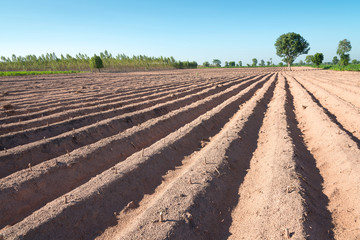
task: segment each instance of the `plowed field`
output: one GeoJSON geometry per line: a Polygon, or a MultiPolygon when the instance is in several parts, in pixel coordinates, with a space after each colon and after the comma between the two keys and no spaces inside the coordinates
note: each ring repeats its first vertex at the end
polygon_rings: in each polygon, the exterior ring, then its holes
{"type": "Polygon", "coordinates": [[[345,239],[360,239],[360,74],[299,68],[288,71],[278,68],[258,68],[254,69],[215,69],[164,71],[141,73],[108,73],[0,78],[1,96],[0,127],[0,238],[6,239],[345,239]]]}

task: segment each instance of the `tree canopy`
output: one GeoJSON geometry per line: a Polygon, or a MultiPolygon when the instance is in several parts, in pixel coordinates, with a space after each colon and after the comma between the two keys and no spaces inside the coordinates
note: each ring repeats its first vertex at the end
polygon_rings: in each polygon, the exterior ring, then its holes
{"type": "Polygon", "coordinates": [[[337,53],[340,57],[340,65],[341,65],[345,66],[349,64],[350,59],[350,55],[345,53],[351,52],[350,51],[352,47],[350,41],[347,40],[347,39],[343,39],[345,40],[340,41],[338,46],[337,53]]]}
{"type": "Polygon", "coordinates": [[[345,54],[350,51],[352,47],[350,41],[346,40],[348,39],[343,39],[345,40],[340,41],[338,46],[337,53],[337,54],[341,56],[341,55],[345,54]]]}
{"type": "Polygon", "coordinates": [[[332,62],[334,65],[335,65],[339,63],[339,58],[338,60],[337,56],[334,56],[332,62]]]}
{"type": "Polygon", "coordinates": [[[291,33],[284,34],[279,37],[275,42],[276,52],[277,55],[283,58],[283,61],[288,63],[288,64],[289,69],[291,65],[298,56],[302,54],[307,54],[310,49],[309,47],[309,43],[299,34],[293,32],[289,32],[291,33]]]}
{"type": "Polygon", "coordinates": [[[95,55],[90,59],[90,68],[92,69],[97,68],[99,71],[100,73],[100,68],[103,68],[104,66],[102,60],[99,56],[95,55]]]}
{"type": "Polygon", "coordinates": [[[221,61],[218,59],[213,59],[213,64],[218,67],[222,66],[221,65],[221,61]]]}
{"type": "Polygon", "coordinates": [[[312,63],[313,55],[307,55],[305,59],[305,61],[307,64],[311,64],[312,63]]]}
{"type": "Polygon", "coordinates": [[[323,59],[324,58],[322,53],[316,53],[312,58],[312,62],[316,65],[318,66],[322,63],[323,59]]]}
{"type": "Polygon", "coordinates": [[[253,58],[252,61],[252,65],[253,67],[257,66],[258,60],[255,58],[253,58]]]}

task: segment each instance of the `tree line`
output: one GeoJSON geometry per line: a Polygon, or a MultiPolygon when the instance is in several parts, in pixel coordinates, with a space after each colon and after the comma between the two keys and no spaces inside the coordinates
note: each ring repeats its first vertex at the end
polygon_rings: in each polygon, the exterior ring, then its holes
{"type": "MultiPolygon", "coordinates": [[[[77,71],[87,71],[98,68],[91,63],[92,58],[85,54],[77,53],[75,57],[68,54],[65,55],[61,54],[59,58],[55,53],[48,53],[38,56],[34,55],[16,56],[14,53],[11,58],[2,56],[0,58],[0,71],[68,71],[72,70],[77,71]]],[[[172,57],[150,57],[143,55],[134,56],[130,57],[124,54],[119,54],[114,56],[106,50],[98,56],[101,60],[104,68],[108,71],[120,71],[143,70],[168,69],[175,68],[197,68],[197,62],[181,61],[177,61],[172,57]]]]}

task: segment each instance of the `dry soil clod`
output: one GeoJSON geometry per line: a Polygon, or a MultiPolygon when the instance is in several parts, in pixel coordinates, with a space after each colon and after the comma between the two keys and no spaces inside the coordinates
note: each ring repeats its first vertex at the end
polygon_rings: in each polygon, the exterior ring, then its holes
{"type": "Polygon", "coordinates": [[[285,228],[284,231],[284,236],[286,239],[290,239],[290,234],[289,229],[285,228]]]}
{"type": "Polygon", "coordinates": [[[215,167],[215,170],[218,174],[219,177],[221,175],[218,169],[215,167]]]}
{"type": "Polygon", "coordinates": [[[64,197],[64,203],[67,204],[68,202],[66,194],[64,197]]]}
{"type": "Polygon", "coordinates": [[[160,212],[160,217],[159,221],[162,222],[164,222],[163,216],[163,212],[160,212]]]}
{"type": "Polygon", "coordinates": [[[32,171],[32,167],[30,162],[28,165],[29,170],[32,171]]]}

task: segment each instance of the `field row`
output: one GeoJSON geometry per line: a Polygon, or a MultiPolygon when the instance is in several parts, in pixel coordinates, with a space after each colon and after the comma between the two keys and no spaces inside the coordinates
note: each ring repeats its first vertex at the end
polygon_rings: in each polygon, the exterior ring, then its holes
{"type": "MultiPolygon", "coordinates": [[[[11,112],[3,112],[1,116],[0,144],[4,150],[0,152],[0,224],[0,233],[7,239],[234,239],[279,239],[284,238],[305,239],[355,239],[360,236],[360,230],[356,225],[360,215],[360,174],[359,108],[351,93],[357,94],[356,80],[347,79],[336,85],[331,83],[334,77],[325,70],[280,72],[269,68],[252,70],[230,69],[167,71],[142,74],[102,74],[89,81],[78,99],[70,93],[67,76],[50,77],[42,82],[51,94],[40,103],[42,90],[24,87],[21,83],[9,89],[5,99],[18,107],[11,112]],[[108,88],[118,88],[116,93],[108,88]]],[[[86,82],[75,83],[72,88],[77,89],[86,82]]],[[[18,81],[38,81],[19,77],[18,81]]],[[[5,81],[16,81],[10,78],[5,81]]]]}

